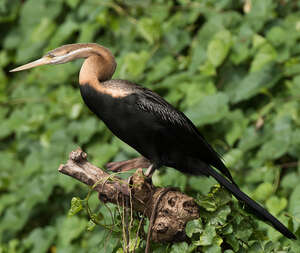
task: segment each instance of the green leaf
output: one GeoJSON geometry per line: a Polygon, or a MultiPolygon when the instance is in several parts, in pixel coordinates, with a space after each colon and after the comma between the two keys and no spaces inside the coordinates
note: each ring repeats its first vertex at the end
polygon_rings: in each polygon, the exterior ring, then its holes
{"type": "Polygon", "coordinates": [[[84,143],[91,139],[91,138],[96,132],[98,128],[98,122],[96,118],[90,118],[81,123],[80,128],[78,131],[79,143],[84,143]]]}
{"type": "Polygon", "coordinates": [[[76,119],[78,118],[82,111],[83,105],[78,103],[73,105],[69,114],[70,119],[76,119]]]}
{"type": "Polygon", "coordinates": [[[237,226],[235,229],[236,233],[236,237],[244,241],[248,241],[253,232],[253,226],[249,221],[248,219],[243,219],[237,226]]]}
{"type": "Polygon", "coordinates": [[[144,51],[142,51],[138,53],[131,53],[127,54],[124,62],[122,67],[121,68],[121,72],[120,74],[126,76],[123,73],[127,72],[126,75],[127,76],[131,76],[131,78],[138,78],[144,71],[146,67],[146,65],[151,56],[149,52],[142,50],[144,51]]]}
{"type": "Polygon", "coordinates": [[[86,221],[87,220],[78,218],[78,216],[71,216],[73,217],[63,218],[61,217],[60,223],[58,219],[57,222],[59,223],[55,224],[59,227],[58,236],[58,245],[65,246],[69,245],[71,241],[79,237],[81,233],[83,233],[86,227],[86,221]]]}
{"type": "Polygon", "coordinates": [[[257,242],[256,242],[252,244],[249,250],[249,253],[251,252],[252,253],[263,253],[265,252],[263,248],[263,245],[261,243],[257,242]]]}
{"type": "Polygon", "coordinates": [[[265,200],[272,194],[273,188],[272,184],[268,182],[264,182],[266,183],[261,183],[256,189],[253,194],[253,196],[256,200],[263,201],[265,200]]]}
{"type": "Polygon", "coordinates": [[[220,237],[218,237],[218,236],[214,238],[214,240],[213,245],[208,246],[204,246],[203,249],[204,252],[209,253],[221,253],[222,251],[221,245],[223,241],[220,237]]]}
{"type": "Polygon", "coordinates": [[[171,253],[175,253],[188,252],[189,246],[186,242],[183,242],[179,243],[173,244],[169,252],[171,253]]]}
{"type": "Polygon", "coordinates": [[[275,196],[271,196],[266,202],[266,205],[268,209],[269,210],[274,214],[272,215],[277,215],[283,210],[287,207],[287,203],[288,203],[286,198],[279,198],[275,196]]]}
{"type": "Polygon", "coordinates": [[[285,37],[288,36],[288,31],[284,30],[282,27],[278,26],[274,26],[269,30],[267,34],[267,38],[273,45],[278,46],[284,43],[285,41],[285,37]]]}
{"type": "Polygon", "coordinates": [[[155,20],[148,18],[143,18],[139,20],[138,25],[138,29],[141,35],[151,44],[152,44],[156,41],[157,41],[160,36],[160,26],[159,24],[155,22],[155,20]]]}
{"type": "Polygon", "coordinates": [[[259,71],[260,70],[267,64],[275,60],[277,56],[276,50],[269,44],[267,43],[261,47],[256,54],[251,64],[250,73],[253,72],[259,71]]]}
{"type": "Polygon", "coordinates": [[[210,77],[208,76],[215,76],[216,74],[216,70],[214,66],[210,61],[206,61],[204,64],[199,67],[199,69],[202,75],[210,77]]]}
{"type": "Polygon", "coordinates": [[[203,233],[200,235],[200,239],[198,241],[194,241],[193,243],[198,246],[203,246],[212,245],[215,235],[216,237],[216,233],[215,229],[216,229],[213,225],[207,224],[204,229],[203,233]]]}
{"type": "Polygon", "coordinates": [[[225,117],[228,112],[228,97],[223,93],[219,92],[214,95],[207,96],[203,98],[200,102],[191,107],[185,112],[188,117],[198,126],[199,126],[210,123],[214,123],[220,120],[225,117]]]}
{"type": "Polygon", "coordinates": [[[188,179],[188,186],[200,193],[205,195],[209,193],[212,187],[213,186],[215,185],[215,181],[208,177],[190,176],[188,179]]]}
{"type": "Polygon", "coordinates": [[[245,131],[248,124],[249,120],[248,118],[244,116],[241,110],[235,110],[227,115],[228,121],[231,123],[230,126],[227,131],[225,136],[226,140],[229,144],[231,146],[233,145],[235,141],[242,137],[244,132],[245,131]]]}
{"type": "Polygon", "coordinates": [[[184,190],[187,184],[187,176],[176,170],[172,168],[168,168],[166,172],[164,173],[158,174],[160,173],[155,173],[152,179],[154,184],[158,186],[164,186],[164,187],[172,185],[172,187],[176,187],[180,188],[181,191],[185,191],[184,190]]]}
{"type": "Polygon", "coordinates": [[[300,189],[300,185],[297,185],[295,189],[293,191],[290,197],[289,204],[289,211],[293,217],[294,231],[298,231],[297,230],[300,226],[300,189]]]}
{"type": "Polygon", "coordinates": [[[266,39],[262,36],[258,34],[254,34],[253,38],[253,42],[252,42],[254,49],[258,49],[259,48],[265,44],[266,44],[266,39]]]}
{"type": "Polygon", "coordinates": [[[83,209],[82,202],[82,200],[81,199],[77,197],[73,197],[71,201],[71,206],[69,212],[68,211],[68,216],[72,216],[79,212],[83,209]]]}
{"type": "Polygon", "coordinates": [[[69,37],[75,32],[79,29],[79,24],[75,22],[72,18],[69,17],[56,31],[56,33],[51,37],[47,50],[51,50],[63,44],[67,39],[69,37]]]}
{"type": "MultiPolygon", "coordinates": [[[[214,187],[213,187],[208,195],[202,195],[198,194],[196,199],[195,200],[198,205],[203,208],[207,211],[209,212],[213,212],[217,210],[218,208],[227,204],[232,200],[230,194],[222,187],[218,185],[214,187]]],[[[221,208],[219,211],[220,213],[224,211],[223,215],[227,216],[228,212],[227,208],[223,209],[221,208]]]]}
{"type": "Polygon", "coordinates": [[[286,116],[279,118],[275,123],[272,135],[272,137],[269,141],[265,142],[261,148],[258,156],[260,160],[274,159],[278,158],[284,154],[285,153],[286,153],[290,146],[292,134],[291,123],[290,118],[289,116],[286,116]]]}
{"type": "Polygon", "coordinates": [[[243,152],[239,149],[233,149],[231,150],[223,156],[224,162],[225,160],[225,165],[229,168],[234,168],[235,165],[241,160],[243,156],[243,152]]]}
{"type": "Polygon", "coordinates": [[[42,40],[47,40],[55,30],[56,28],[56,27],[55,23],[51,20],[47,18],[43,18],[38,26],[36,26],[31,35],[31,41],[35,43],[42,40]]]}
{"type": "Polygon", "coordinates": [[[267,21],[273,18],[275,14],[274,7],[275,9],[276,5],[272,0],[259,1],[261,0],[252,0],[251,3],[251,9],[249,13],[247,13],[247,14],[245,22],[250,22],[248,23],[252,26],[255,31],[259,31],[267,21]]]}
{"type": "Polygon", "coordinates": [[[210,197],[201,195],[198,195],[196,200],[195,200],[198,205],[203,208],[207,211],[209,212],[213,212],[213,211],[217,210],[217,205],[210,197]]]}
{"type": "Polygon", "coordinates": [[[294,189],[298,184],[298,176],[300,175],[296,174],[298,173],[292,172],[288,174],[283,177],[281,181],[281,185],[283,188],[287,188],[294,189]]]}
{"type": "Polygon", "coordinates": [[[239,65],[244,62],[248,62],[247,61],[251,55],[250,45],[251,43],[251,39],[253,36],[253,30],[246,24],[242,24],[240,27],[239,34],[233,37],[232,46],[231,52],[229,56],[231,61],[235,66],[239,65]]]}
{"type": "Polygon", "coordinates": [[[17,0],[3,0],[0,5],[0,23],[13,22],[11,21],[15,20],[18,14],[19,6],[22,4],[17,0]]]}
{"type": "Polygon", "coordinates": [[[74,9],[78,4],[80,1],[81,0],[66,0],[66,2],[70,7],[74,9]]]}
{"type": "Polygon", "coordinates": [[[231,212],[231,210],[229,206],[225,205],[220,207],[213,213],[208,215],[209,220],[210,224],[214,225],[215,226],[222,226],[226,225],[228,216],[231,212]]]}
{"type": "MultiPolygon", "coordinates": [[[[10,61],[11,60],[9,56],[7,51],[2,50],[1,52],[0,50],[0,66],[3,67],[7,66],[7,65],[10,61]]],[[[1,77],[1,85],[3,85],[2,81],[4,78],[5,77],[1,77]]],[[[3,69],[2,71],[3,73],[0,75],[4,75],[3,69]]]]}
{"type": "Polygon", "coordinates": [[[38,228],[34,229],[26,239],[24,242],[26,248],[31,250],[29,252],[38,253],[48,252],[49,247],[53,244],[53,241],[55,237],[56,232],[54,228],[49,226],[45,228],[44,229],[40,228],[38,228]]]}
{"type": "Polygon", "coordinates": [[[87,229],[86,227],[87,231],[93,231],[95,229],[96,225],[96,222],[95,224],[93,220],[89,220],[88,224],[87,225],[87,229]]]}
{"type": "Polygon", "coordinates": [[[211,41],[208,46],[207,53],[208,58],[209,60],[213,65],[213,66],[217,67],[222,64],[222,63],[226,57],[230,49],[231,45],[231,34],[230,32],[226,30],[221,30],[223,31],[218,32],[211,41]]]}
{"type": "Polygon", "coordinates": [[[93,159],[92,161],[99,166],[103,166],[113,158],[117,153],[119,149],[118,146],[114,145],[107,144],[95,143],[94,145],[90,145],[88,149],[87,148],[87,152],[93,159]]]}
{"type": "Polygon", "coordinates": [[[149,83],[157,81],[162,78],[163,78],[168,75],[171,71],[175,70],[177,66],[175,59],[169,56],[167,56],[159,61],[158,63],[154,65],[152,71],[149,72],[147,76],[147,79],[149,83]]]}
{"type": "Polygon", "coordinates": [[[203,231],[203,226],[201,220],[202,219],[194,219],[196,220],[189,221],[187,224],[185,229],[187,236],[191,238],[192,237],[194,233],[202,233],[203,231]]]}
{"type": "Polygon", "coordinates": [[[258,131],[254,128],[256,127],[250,126],[245,130],[245,132],[240,141],[238,147],[244,152],[251,149],[256,147],[260,145],[260,144],[264,142],[263,134],[259,131],[258,131]]]}
{"type": "Polygon", "coordinates": [[[226,242],[233,248],[234,252],[237,252],[238,251],[240,247],[238,238],[237,238],[232,234],[228,235],[226,237],[226,242]]]}
{"type": "Polygon", "coordinates": [[[223,187],[219,185],[218,185],[214,187],[213,187],[211,191],[211,196],[217,204],[218,206],[222,206],[229,203],[232,199],[231,198],[231,194],[223,187]]]}
{"type": "Polygon", "coordinates": [[[271,87],[278,81],[281,76],[280,72],[275,66],[271,65],[267,65],[258,71],[250,73],[235,87],[235,92],[234,96],[232,100],[233,103],[241,102],[242,101],[250,98],[266,89],[270,88],[271,87]]]}

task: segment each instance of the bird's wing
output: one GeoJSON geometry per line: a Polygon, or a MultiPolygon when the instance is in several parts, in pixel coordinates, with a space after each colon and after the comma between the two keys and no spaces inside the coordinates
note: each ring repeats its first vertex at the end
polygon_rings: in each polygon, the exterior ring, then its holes
{"type": "Polygon", "coordinates": [[[185,114],[179,111],[157,94],[146,88],[142,88],[142,92],[140,92],[137,100],[137,104],[140,109],[148,112],[152,114],[162,123],[184,135],[186,139],[190,137],[197,141],[198,145],[200,141],[200,143],[205,146],[205,147],[212,157],[216,159],[221,159],[217,152],[213,150],[213,149],[205,139],[200,133],[193,123],[185,116],[185,114]]]}
{"type": "Polygon", "coordinates": [[[221,157],[210,145],[206,140],[200,133],[193,123],[185,116],[185,114],[179,111],[157,94],[146,88],[140,87],[139,89],[140,91],[137,97],[137,102],[138,108],[149,113],[153,114],[156,118],[161,124],[166,126],[173,133],[177,133],[181,136],[176,135],[181,141],[187,143],[189,147],[193,147],[192,148],[193,153],[197,155],[198,158],[209,165],[213,166],[223,173],[226,176],[234,183],[234,181],[229,171],[222,161],[221,157]],[[195,149],[195,146],[199,148],[195,149]]]}

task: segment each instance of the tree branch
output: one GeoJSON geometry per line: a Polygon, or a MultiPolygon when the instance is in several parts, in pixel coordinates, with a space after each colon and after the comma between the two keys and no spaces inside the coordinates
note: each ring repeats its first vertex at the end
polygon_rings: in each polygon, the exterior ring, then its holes
{"type": "MultiPolygon", "coordinates": [[[[199,210],[197,205],[192,198],[180,192],[176,189],[170,188],[156,188],[149,179],[144,176],[142,169],[137,169],[133,176],[129,178],[128,182],[108,173],[88,162],[87,155],[79,148],[70,153],[69,158],[66,164],[59,167],[59,172],[72,177],[90,186],[99,193],[99,199],[104,202],[110,202],[122,206],[132,207],[134,211],[144,213],[150,219],[151,229],[151,240],[157,242],[161,242],[180,241],[185,240],[185,226],[188,221],[195,219],[199,217],[199,210]]],[[[130,168],[130,162],[126,162],[126,168],[130,168]]],[[[136,159],[133,160],[132,168],[136,165],[136,159]]]]}

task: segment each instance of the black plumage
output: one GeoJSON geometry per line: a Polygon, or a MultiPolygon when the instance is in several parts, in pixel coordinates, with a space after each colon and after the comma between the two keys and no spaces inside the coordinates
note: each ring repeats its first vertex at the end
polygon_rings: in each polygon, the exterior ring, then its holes
{"type": "Polygon", "coordinates": [[[112,132],[121,139],[134,148],[158,167],[164,165],[175,168],[183,172],[200,175],[201,174],[208,176],[207,170],[208,164],[217,168],[233,182],[234,182],[229,171],[222,162],[218,154],[214,151],[191,121],[181,112],[176,109],[161,97],[157,94],[148,89],[127,81],[121,80],[110,80],[102,83],[102,85],[130,91],[130,95],[119,98],[114,98],[109,95],[97,92],[90,84],[80,85],[81,94],[88,107],[102,119],[112,132]],[[181,158],[186,157],[196,160],[186,167],[187,161],[181,158]],[[204,162],[200,168],[192,169],[192,164],[201,162],[204,162]]]}
{"type": "Polygon", "coordinates": [[[266,210],[240,190],[235,183],[229,171],[221,160],[219,156],[208,143],[191,121],[181,112],[176,109],[162,98],[158,95],[150,90],[129,82],[120,80],[109,80],[102,85],[118,85],[132,91],[130,95],[120,98],[113,98],[109,95],[99,93],[95,90],[89,84],[81,85],[80,89],[83,99],[87,105],[107,126],[115,135],[135,149],[154,164],[156,169],[164,165],[174,168],[184,173],[196,175],[204,175],[213,177],[239,200],[247,204],[250,209],[261,219],[272,224],[275,228],[289,238],[296,238],[293,234],[280,222],[266,210]],[[211,165],[222,172],[229,179],[227,179],[214,170],[211,165]]]}

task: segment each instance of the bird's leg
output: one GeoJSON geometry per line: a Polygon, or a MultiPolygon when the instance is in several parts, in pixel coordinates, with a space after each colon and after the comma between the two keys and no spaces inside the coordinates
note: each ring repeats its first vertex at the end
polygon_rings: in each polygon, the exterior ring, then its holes
{"type": "Polygon", "coordinates": [[[151,178],[153,174],[158,167],[154,164],[151,164],[146,171],[145,174],[146,177],[151,178]]]}
{"type": "Polygon", "coordinates": [[[139,157],[129,160],[117,162],[112,162],[105,165],[106,168],[111,171],[116,172],[124,172],[133,169],[142,168],[146,168],[150,166],[151,164],[149,160],[142,156],[140,157],[139,157]]]}

